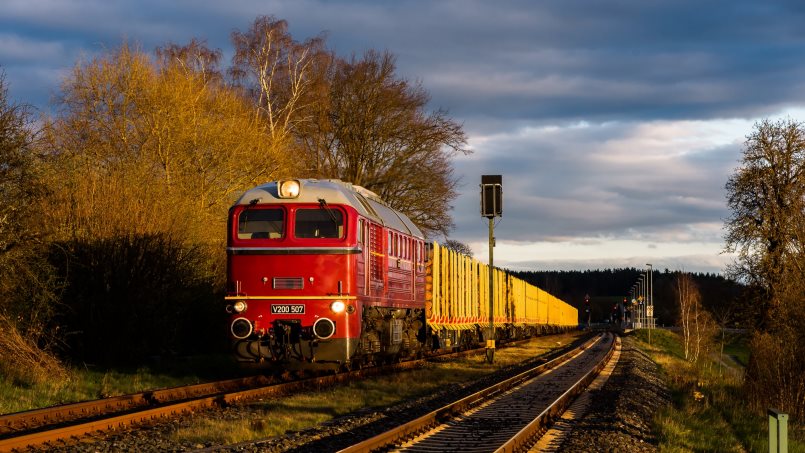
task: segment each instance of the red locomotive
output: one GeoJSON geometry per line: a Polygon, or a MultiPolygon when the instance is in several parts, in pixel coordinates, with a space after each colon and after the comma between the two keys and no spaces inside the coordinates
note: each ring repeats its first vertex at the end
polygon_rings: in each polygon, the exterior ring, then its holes
{"type": "Polygon", "coordinates": [[[484,340],[482,327],[489,319],[492,308],[496,339],[505,340],[577,327],[577,309],[545,292],[496,268],[494,307],[489,307],[489,267],[471,258],[425,242],[422,232],[403,214],[388,207],[372,191],[340,181],[308,179],[271,182],[247,191],[230,210],[228,229],[228,296],[231,334],[238,360],[261,364],[279,364],[284,368],[337,369],[415,357],[437,348],[468,348],[484,340]]]}
{"type": "Polygon", "coordinates": [[[278,362],[291,367],[318,368],[337,368],[415,356],[421,353],[426,342],[426,325],[424,314],[426,247],[422,233],[406,216],[388,207],[371,191],[336,180],[308,180],[273,181],[247,191],[230,210],[228,229],[228,310],[231,314],[231,331],[238,360],[267,363],[278,362]]]}

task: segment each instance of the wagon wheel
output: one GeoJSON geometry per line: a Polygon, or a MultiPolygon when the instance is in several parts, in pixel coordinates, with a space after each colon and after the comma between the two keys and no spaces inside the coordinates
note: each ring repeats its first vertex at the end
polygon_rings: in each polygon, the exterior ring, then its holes
{"type": "Polygon", "coordinates": [[[463,350],[467,350],[472,349],[473,345],[473,335],[468,332],[463,332],[461,333],[460,344],[460,349],[463,350]]]}

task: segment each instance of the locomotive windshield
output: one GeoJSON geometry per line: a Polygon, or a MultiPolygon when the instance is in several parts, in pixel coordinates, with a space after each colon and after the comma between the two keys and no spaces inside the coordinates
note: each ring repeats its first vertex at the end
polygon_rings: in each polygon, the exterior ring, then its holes
{"type": "Polygon", "coordinates": [[[284,237],[284,211],[281,209],[249,209],[241,212],[238,218],[238,239],[277,239],[284,237]]]}
{"type": "Polygon", "coordinates": [[[342,211],[335,209],[328,208],[326,209],[297,209],[295,217],[295,237],[300,238],[342,238],[344,233],[343,216],[342,211]]]}

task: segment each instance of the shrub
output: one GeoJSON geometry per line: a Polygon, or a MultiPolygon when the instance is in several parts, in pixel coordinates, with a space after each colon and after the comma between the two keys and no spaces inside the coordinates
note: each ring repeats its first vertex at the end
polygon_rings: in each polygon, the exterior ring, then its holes
{"type": "Polygon", "coordinates": [[[752,352],[747,369],[745,393],[756,410],[764,411],[769,407],[774,407],[798,419],[805,417],[805,347],[803,333],[790,328],[783,328],[773,333],[762,332],[754,334],[750,346],[752,352]]]}
{"type": "Polygon", "coordinates": [[[31,385],[49,383],[63,384],[69,381],[69,373],[56,358],[45,350],[39,348],[32,338],[23,336],[19,331],[13,321],[4,315],[0,314],[0,375],[16,384],[25,385],[31,385]]]}
{"type": "Polygon", "coordinates": [[[224,318],[219,300],[221,295],[216,289],[215,274],[210,268],[209,254],[200,247],[184,246],[164,235],[133,235],[94,240],[77,240],[59,244],[50,257],[67,284],[62,300],[66,308],[58,320],[66,332],[64,339],[69,348],[68,352],[74,359],[109,364],[128,364],[150,356],[208,351],[224,338],[224,328],[216,329],[224,318]]]}

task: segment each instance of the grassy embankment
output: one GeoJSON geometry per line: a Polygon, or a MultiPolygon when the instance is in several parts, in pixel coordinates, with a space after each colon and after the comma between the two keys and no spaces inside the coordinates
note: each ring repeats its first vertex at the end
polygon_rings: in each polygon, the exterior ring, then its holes
{"type": "Polygon", "coordinates": [[[140,392],[151,389],[163,388],[196,383],[237,376],[243,374],[227,356],[200,357],[178,361],[166,361],[148,366],[130,370],[123,369],[101,370],[90,367],[67,370],[68,376],[61,376],[57,379],[45,380],[39,384],[21,385],[0,375],[0,414],[10,413],[67,403],[140,392]]]}
{"type": "MultiPolygon", "coordinates": [[[[660,366],[672,396],[673,405],[659,412],[654,419],[660,437],[660,451],[676,452],[691,451],[741,451],[768,452],[768,420],[767,415],[751,412],[741,397],[743,372],[749,356],[746,336],[736,335],[726,335],[724,345],[724,354],[720,356],[720,338],[714,356],[698,368],[684,360],[683,348],[680,337],[674,333],[659,329],[653,331],[650,346],[646,330],[635,334],[639,346],[660,366]]],[[[789,453],[805,453],[805,424],[796,420],[789,420],[789,453]]]]}

